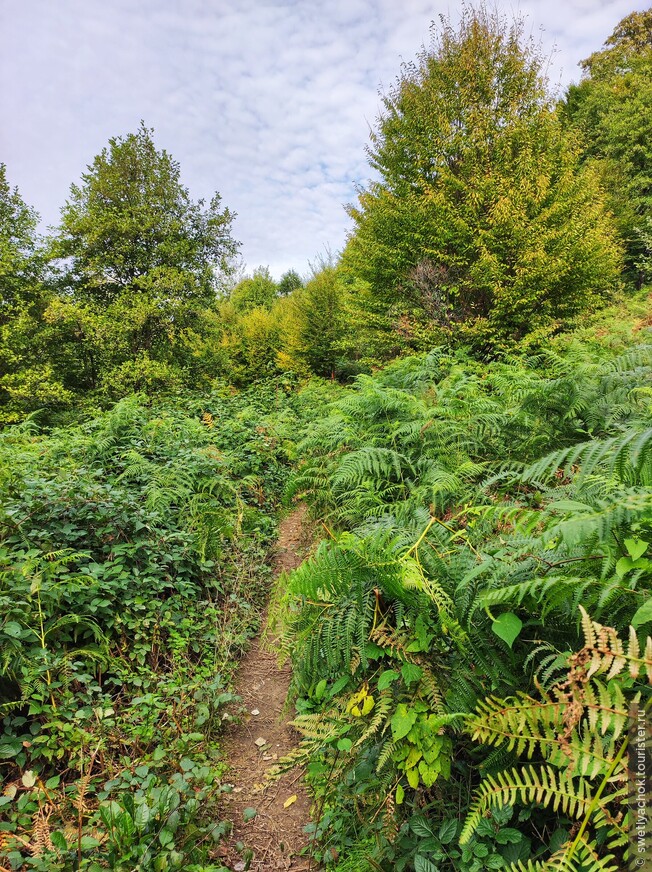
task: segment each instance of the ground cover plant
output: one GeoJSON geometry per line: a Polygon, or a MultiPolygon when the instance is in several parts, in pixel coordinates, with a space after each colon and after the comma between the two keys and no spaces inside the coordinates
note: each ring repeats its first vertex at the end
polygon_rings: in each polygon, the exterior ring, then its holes
{"type": "Polygon", "coordinates": [[[307,498],[332,535],[289,580],[281,611],[287,623],[287,649],[292,656],[302,745],[293,759],[303,759],[323,808],[317,825],[322,859],[338,869],[478,870],[488,868],[610,870],[624,868],[627,725],[631,703],[646,704],[652,670],[650,575],[652,434],[650,414],[651,347],[643,341],[617,353],[575,345],[537,357],[479,366],[474,360],[442,350],[396,363],[374,378],[364,377],[308,433],[299,450],[304,457],[289,492],[307,498]]]}
{"type": "Polygon", "coordinates": [[[0,650],[2,658],[0,760],[4,783],[1,834],[3,855],[13,868],[148,869],[201,868],[223,832],[213,806],[225,765],[216,742],[228,703],[235,701],[229,685],[239,655],[257,626],[267,580],[266,553],[275,528],[274,511],[287,468],[285,427],[295,418],[285,393],[278,388],[248,398],[219,391],[190,410],[148,403],[142,396],[125,399],[104,416],[44,435],[30,421],[1,435],[0,650]]]}

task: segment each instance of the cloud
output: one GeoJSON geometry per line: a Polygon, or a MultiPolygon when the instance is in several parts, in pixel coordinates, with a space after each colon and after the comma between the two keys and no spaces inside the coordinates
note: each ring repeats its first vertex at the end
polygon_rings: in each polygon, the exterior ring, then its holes
{"type": "MultiPolygon", "coordinates": [[[[410,60],[429,37],[429,24],[441,11],[456,16],[460,4],[412,0],[282,0],[39,0],[3,0],[0,10],[4,47],[0,63],[3,85],[0,91],[0,160],[7,164],[8,176],[49,225],[55,223],[70,186],[111,137],[135,130],[141,118],[155,129],[157,144],[169,150],[181,164],[183,178],[194,197],[209,198],[216,189],[238,217],[234,228],[248,266],[268,264],[277,276],[290,266],[302,271],[326,245],[336,250],[344,243],[348,220],[342,205],[355,199],[355,185],[369,178],[364,148],[381,104],[377,88],[391,86],[403,60],[410,60]]],[[[551,78],[565,84],[578,77],[577,62],[599,48],[619,20],[632,10],[632,0],[523,0],[519,3],[502,0],[498,5],[508,16],[519,11],[546,52],[557,46],[551,78]]]]}

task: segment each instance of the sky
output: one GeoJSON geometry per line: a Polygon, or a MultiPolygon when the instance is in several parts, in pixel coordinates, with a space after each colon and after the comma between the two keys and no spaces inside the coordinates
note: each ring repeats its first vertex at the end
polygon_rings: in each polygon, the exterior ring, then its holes
{"type": "MultiPolygon", "coordinates": [[[[356,199],[356,187],[370,178],[364,150],[381,105],[379,93],[393,85],[402,61],[411,61],[429,37],[430,24],[441,14],[458,15],[462,3],[445,0],[105,0],[0,0],[0,163],[6,163],[8,180],[41,215],[43,226],[56,224],[70,187],[112,137],[136,131],[141,119],[154,130],[157,147],[166,149],[180,162],[182,179],[195,199],[221,193],[223,203],[238,214],[233,227],[245,267],[268,266],[276,279],[290,267],[305,275],[310,264],[343,247],[350,224],[344,206],[356,199]]],[[[524,15],[527,29],[551,56],[550,79],[562,88],[579,78],[578,62],[599,48],[618,22],[631,11],[647,9],[651,0],[497,0],[496,7],[509,16],[524,15]]]]}

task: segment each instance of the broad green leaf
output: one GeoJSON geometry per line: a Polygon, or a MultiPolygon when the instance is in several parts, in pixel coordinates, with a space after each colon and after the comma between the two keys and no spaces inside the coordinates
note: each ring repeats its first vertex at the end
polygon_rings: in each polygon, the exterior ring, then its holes
{"type": "Polygon", "coordinates": [[[423,670],[417,665],[405,662],[401,668],[401,674],[407,685],[409,685],[418,681],[423,677],[423,670]]]}
{"type": "Polygon", "coordinates": [[[621,578],[634,567],[634,561],[629,557],[621,557],[617,562],[615,567],[617,575],[621,578]]]}
{"type": "Polygon", "coordinates": [[[398,741],[406,736],[416,721],[417,715],[416,711],[407,708],[407,704],[400,703],[390,721],[393,741],[398,741]]]}
{"type": "Polygon", "coordinates": [[[395,670],[385,670],[379,677],[377,686],[379,691],[385,690],[388,687],[397,679],[399,678],[399,673],[395,670]]]}
{"type": "Polygon", "coordinates": [[[569,840],[570,836],[569,830],[560,827],[553,832],[550,838],[549,847],[550,851],[553,853],[559,850],[569,840]]]}
{"type": "Polygon", "coordinates": [[[410,827],[414,834],[422,838],[428,838],[434,836],[434,831],[429,821],[422,815],[417,815],[412,818],[409,823],[410,827]]]}
{"type": "Polygon", "coordinates": [[[20,740],[16,738],[3,738],[0,742],[0,759],[6,759],[17,756],[22,751],[22,744],[20,740]]]}
{"type": "Polygon", "coordinates": [[[546,505],[546,511],[557,511],[567,513],[586,512],[590,513],[595,510],[590,505],[568,499],[570,500],[564,500],[552,501],[546,505]]]}
{"type": "Polygon", "coordinates": [[[508,644],[511,649],[514,642],[520,633],[523,625],[519,617],[510,611],[499,616],[492,625],[492,632],[508,644]]]}
{"type": "Polygon", "coordinates": [[[315,688],[314,695],[315,700],[321,700],[324,694],[327,687],[327,683],[326,679],[321,679],[317,684],[315,688]]]}
{"type": "Polygon", "coordinates": [[[496,842],[503,845],[510,844],[518,844],[523,838],[523,834],[515,828],[511,827],[506,827],[498,830],[495,836],[496,842]]]}
{"type": "Polygon", "coordinates": [[[52,831],[50,836],[52,843],[57,851],[64,852],[68,850],[68,845],[67,841],[65,837],[61,831],[52,831]]]}
{"type": "Polygon", "coordinates": [[[22,633],[22,629],[21,625],[14,621],[9,621],[1,628],[4,633],[8,636],[15,638],[19,638],[22,633]]]}
{"type": "Polygon", "coordinates": [[[428,859],[420,855],[416,855],[414,859],[414,866],[415,872],[440,872],[439,867],[434,864],[428,859]]]}
{"type": "Polygon", "coordinates": [[[136,808],[134,814],[134,819],[138,828],[142,830],[146,827],[151,817],[151,811],[149,807],[146,803],[140,803],[136,808]]]}
{"type": "Polygon", "coordinates": [[[159,841],[162,847],[165,847],[173,843],[174,839],[174,834],[167,828],[163,827],[159,833],[159,841]]]}
{"type": "Polygon", "coordinates": [[[643,556],[648,547],[648,543],[640,539],[629,538],[624,540],[624,544],[631,558],[635,560],[643,556]]]}
{"type": "Polygon", "coordinates": [[[440,771],[440,767],[435,764],[431,766],[424,759],[419,763],[418,768],[421,779],[426,787],[431,787],[436,781],[440,771]]]}
{"type": "Polygon", "coordinates": [[[419,782],[419,771],[415,768],[406,770],[406,777],[410,786],[414,789],[418,788],[419,782]]]}
{"type": "Polygon", "coordinates": [[[652,620],[652,599],[648,599],[642,606],[640,606],[633,616],[630,623],[635,628],[636,628],[652,620]]]}
{"type": "Polygon", "coordinates": [[[439,831],[439,839],[443,845],[449,844],[455,837],[458,826],[458,821],[455,819],[444,820],[439,831]]]}
{"type": "Polygon", "coordinates": [[[422,759],[423,755],[422,750],[416,747],[412,747],[409,752],[407,759],[406,757],[405,765],[406,769],[412,768],[414,766],[422,759]]]}
{"type": "Polygon", "coordinates": [[[328,695],[330,699],[339,693],[346,687],[350,680],[349,676],[345,675],[338,678],[330,689],[328,695]]]}

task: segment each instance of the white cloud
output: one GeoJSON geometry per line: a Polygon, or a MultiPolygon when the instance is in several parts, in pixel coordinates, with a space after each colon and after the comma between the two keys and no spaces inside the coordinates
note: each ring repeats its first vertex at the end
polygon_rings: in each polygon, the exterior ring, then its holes
{"type": "MultiPolygon", "coordinates": [[[[234,232],[243,243],[243,256],[250,267],[268,263],[276,276],[291,266],[301,270],[326,246],[336,249],[343,245],[348,220],[342,205],[355,198],[355,185],[369,176],[363,149],[380,106],[378,87],[392,85],[402,60],[411,60],[429,35],[429,24],[441,12],[456,15],[460,3],[431,0],[284,0],[23,0],[0,0],[0,29],[3,33],[0,99],[0,161],[6,162],[10,179],[49,224],[55,223],[70,186],[111,137],[135,130],[141,118],[156,130],[157,145],[167,148],[181,163],[183,177],[193,196],[208,198],[218,189],[225,204],[239,213],[234,232]]],[[[631,0],[498,0],[498,6],[510,16],[515,10],[526,16],[528,31],[541,35],[545,51],[558,47],[550,77],[565,84],[578,77],[577,62],[599,48],[619,20],[635,8],[646,8],[647,2],[631,0]]]]}

